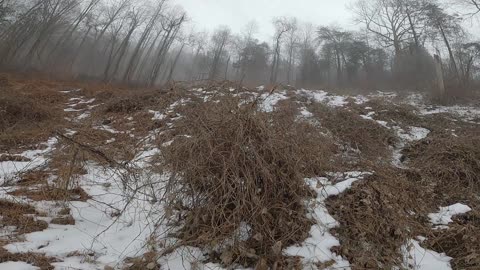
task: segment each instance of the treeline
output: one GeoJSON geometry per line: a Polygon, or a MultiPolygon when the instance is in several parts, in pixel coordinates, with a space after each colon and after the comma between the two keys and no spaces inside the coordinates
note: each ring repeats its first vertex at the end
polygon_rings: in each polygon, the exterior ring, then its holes
{"type": "Polygon", "coordinates": [[[0,67],[4,70],[47,72],[59,76],[71,76],[84,79],[152,86],[172,81],[211,80],[234,80],[248,84],[281,83],[301,87],[318,88],[322,87],[375,89],[386,88],[428,90],[441,86],[449,93],[470,92],[479,87],[480,45],[463,27],[464,21],[475,17],[480,11],[480,0],[457,0],[459,10],[464,12],[460,15],[446,9],[443,2],[432,0],[358,0],[350,8],[353,16],[361,27],[359,31],[349,31],[333,26],[318,26],[298,21],[294,18],[276,18],[273,22],[276,31],[269,42],[259,41],[256,37],[258,26],[253,22],[248,23],[242,33],[233,33],[226,27],[221,26],[212,33],[197,32],[181,7],[175,6],[167,0],[146,1],[120,0],[0,0],[0,67]]]}

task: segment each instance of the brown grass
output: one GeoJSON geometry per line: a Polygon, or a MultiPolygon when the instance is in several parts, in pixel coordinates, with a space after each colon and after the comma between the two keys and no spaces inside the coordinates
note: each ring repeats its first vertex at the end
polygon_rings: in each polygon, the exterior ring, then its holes
{"type": "Polygon", "coordinates": [[[1,199],[0,202],[0,217],[1,215],[0,224],[2,226],[16,226],[15,233],[19,235],[32,232],[45,230],[49,225],[44,221],[36,220],[32,217],[26,215],[38,214],[34,207],[29,205],[23,204],[1,199]]]}
{"type": "MultiPolygon", "coordinates": [[[[390,146],[394,145],[396,138],[392,131],[370,120],[363,119],[356,113],[348,109],[338,108],[330,108],[324,105],[318,104],[314,104],[309,107],[309,111],[311,111],[320,122],[321,126],[327,129],[340,145],[342,145],[343,149],[346,154],[342,158],[347,161],[350,161],[349,156],[354,158],[353,162],[361,166],[365,166],[370,163],[381,163],[385,164],[390,162],[391,152],[390,146]]],[[[348,165],[345,162],[344,166],[348,165]]]]}
{"type": "Polygon", "coordinates": [[[304,183],[304,177],[321,174],[328,167],[335,150],[331,141],[310,124],[294,122],[294,116],[287,117],[257,112],[252,105],[238,106],[240,100],[235,98],[224,98],[218,103],[212,102],[192,104],[179,113],[185,117],[175,123],[176,138],[171,145],[163,148],[162,153],[164,169],[175,173],[172,177],[167,189],[167,213],[182,212],[178,237],[190,245],[200,246],[212,250],[215,246],[225,244],[229,239],[233,241],[234,245],[227,244],[221,254],[212,253],[211,257],[228,265],[234,262],[252,266],[263,257],[271,265],[278,264],[283,259],[277,248],[300,242],[307,237],[312,221],[307,218],[303,201],[311,192],[304,183]],[[242,224],[249,224],[252,238],[243,241],[234,232],[239,230],[242,224]]]}
{"type": "Polygon", "coordinates": [[[52,270],[55,268],[50,264],[58,261],[54,258],[48,257],[43,254],[30,252],[31,253],[9,253],[5,248],[0,247],[0,263],[12,261],[17,262],[25,262],[32,265],[40,268],[40,270],[52,270]]]}
{"type": "Polygon", "coordinates": [[[480,269],[480,215],[478,211],[473,211],[464,215],[458,216],[454,218],[455,224],[451,224],[447,230],[435,230],[426,242],[426,244],[430,249],[445,253],[454,259],[451,262],[453,269],[480,269]]]}
{"type": "Polygon", "coordinates": [[[67,190],[60,188],[45,186],[37,189],[33,189],[23,188],[7,193],[15,196],[23,196],[28,198],[34,201],[86,201],[91,198],[84,190],[79,187],[72,189],[67,190]]]}
{"type": "Polygon", "coordinates": [[[440,202],[446,202],[464,199],[469,194],[480,191],[480,138],[469,136],[456,137],[451,135],[438,134],[429,136],[429,137],[413,145],[404,151],[404,155],[407,157],[409,165],[419,171],[422,176],[422,180],[429,182],[440,202]]]}
{"type": "Polygon", "coordinates": [[[416,176],[399,171],[383,170],[379,168],[375,174],[362,181],[355,184],[350,190],[339,196],[328,198],[327,205],[329,211],[340,223],[340,227],[334,230],[342,245],[334,251],[344,256],[350,261],[353,269],[391,269],[402,264],[402,255],[399,248],[409,239],[420,235],[418,231],[423,231],[423,224],[427,222],[425,218],[428,203],[412,198],[425,198],[421,190],[416,186],[414,181],[408,180],[416,176]]]}
{"type": "Polygon", "coordinates": [[[61,88],[57,84],[41,81],[21,81],[13,79],[9,79],[9,83],[4,86],[0,89],[0,150],[7,151],[20,147],[28,146],[43,141],[47,140],[53,130],[63,125],[63,106],[67,99],[59,92],[61,88]]]}
{"type": "Polygon", "coordinates": [[[52,224],[63,225],[75,225],[75,220],[71,215],[67,215],[69,216],[59,217],[53,218],[50,223],[52,224]]]}
{"type": "Polygon", "coordinates": [[[349,106],[353,108],[357,113],[365,115],[369,112],[374,111],[373,119],[378,120],[385,121],[389,123],[393,123],[405,129],[408,126],[417,126],[421,125],[422,121],[422,117],[419,116],[416,108],[410,105],[406,104],[400,104],[389,101],[385,99],[379,98],[375,98],[377,99],[372,99],[360,105],[358,105],[350,102],[349,106]],[[373,108],[370,110],[364,109],[368,107],[373,108]]]}

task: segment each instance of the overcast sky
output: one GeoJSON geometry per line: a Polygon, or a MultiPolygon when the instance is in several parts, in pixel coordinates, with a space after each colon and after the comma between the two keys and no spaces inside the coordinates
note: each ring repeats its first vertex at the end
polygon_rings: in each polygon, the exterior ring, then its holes
{"type": "Polygon", "coordinates": [[[274,17],[285,16],[292,16],[297,18],[301,21],[310,22],[316,25],[326,25],[337,24],[349,28],[353,28],[352,15],[347,8],[347,4],[353,2],[353,0],[174,0],[175,3],[182,6],[187,12],[193,23],[198,26],[195,28],[200,31],[205,29],[211,31],[220,25],[227,25],[236,33],[240,33],[248,21],[254,20],[258,22],[259,32],[256,37],[263,40],[269,39],[272,34],[273,30],[271,21],[274,17]]]}

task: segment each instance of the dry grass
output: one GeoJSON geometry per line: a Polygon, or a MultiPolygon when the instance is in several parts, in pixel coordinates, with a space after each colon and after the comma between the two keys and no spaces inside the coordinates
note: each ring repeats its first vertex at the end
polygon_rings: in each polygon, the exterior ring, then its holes
{"type": "Polygon", "coordinates": [[[454,219],[455,224],[450,225],[448,229],[444,230],[435,230],[430,236],[426,243],[426,244],[430,249],[445,253],[454,259],[451,262],[453,269],[479,269],[480,265],[480,216],[478,211],[473,211],[464,215],[458,216],[454,219]]]}
{"type": "Polygon", "coordinates": [[[413,145],[404,151],[404,155],[407,157],[409,165],[417,170],[422,176],[422,180],[429,183],[430,188],[434,189],[434,193],[440,202],[454,202],[465,198],[467,194],[475,193],[480,191],[480,137],[464,136],[458,137],[442,134],[429,136],[429,137],[413,145]]]}
{"type": "Polygon", "coordinates": [[[364,115],[370,112],[376,112],[373,116],[374,119],[384,121],[388,123],[393,123],[405,129],[408,126],[418,126],[422,124],[423,120],[418,114],[417,109],[411,105],[395,103],[381,98],[375,98],[377,99],[372,99],[360,105],[358,105],[350,102],[349,106],[359,114],[364,115]],[[368,107],[373,108],[368,110],[367,109],[368,107]]]}
{"type": "Polygon", "coordinates": [[[2,217],[0,220],[0,224],[2,227],[9,226],[14,226],[15,230],[14,232],[18,235],[20,235],[37,231],[42,231],[46,229],[49,225],[44,221],[36,220],[30,215],[34,214],[38,214],[34,207],[26,204],[22,204],[2,199],[0,201],[0,216],[2,217]]]}
{"type": "Polygon", "coordinates": [[[34,201],[86,201],[91,198],[84,190],[78,187],[71,189],[67,189],[59,188],[48,186],[43,186],[37,189],[25,188],[18,189],[14,191],[7,193],[14,196],[23,196],[28,198],[34,201]]]}
{"type": "Polygon", "coordinates": [[[41,81],[25,81],[12,79],[8,77],[8,83],[4,83],[0,90],[0,150],[7,151],[44,141],[50,136],[53,130],[63,125],[63,108],[66,98],[59,92],[61,89],[58,84],[41,81]]]}
{"type": "Polygon", "coordinates": [[[425,218],[427,203],[411,198],[425,198],[420,188],[411,179],[415,176],[402,171],[379,169],[375,174],[356,184],[350,190],[339,196],[328,199],[327,204],[329,211],[340,223],[340,227],[334,230],[340,241],[341,245],[336,252],[346,257],[350,262],[353,269],[391,269],[402,264],[403,258],[399,248],[408,240],[419,235],[419,231],[423,231],[423,226],[426,222],[425,218]]]}
{"type": "Polygon", "coordinates": [[[179,113],[184,117],[175,124],[176,137],[172,144],[161,149],[164,169],[170,172],[176,172],[172,176],[167,189],[167,213],[180,212],[178,237],[190,245],[199,246],[212,250],[218,247],[223,247],[221,253],[212,252],[211,258],[217,259],[227,265],[235,263],[252,266],[263,258],[270,265],[280,264],[282,257],[278,249],[300,242],[307,237],[312,221],[307,218],[303,201],[311,192],[304,183],[304,177],[321,174],[329,165],[335,149],[330,139],[322,135],[319,130],[307,123],[296,123],[293,116],[287,117],[257,112],[252,105],[238,106],[240,100],[235,98],[225,98],[218,102],[197,103],[187,107],[179,113]],[[239,233],[248,226],[251,231],[239,233]],[[245,233],[253,237],[244,240],[245,233]]]}
{"type": "MultiPolygon", "coordinates": [[[[354,158],[353,162],[361,166],[369,166],[370,163],[383,163],[385,164],[390,162],[391,152],[390,146],[394,145],[396,141],[396,137],[392,131],[370,120],[364,119],[352,110],[339,108],[330,108],[324,105],[315,104],[310,106],[309,109],[315,116],[319,120],[322,127],[326,128],[336,140],[343,147],[345,154],[344,161],[350,161],[349,156],[354,158]]],[[[346,162],[342,166],[347,166],[346,162]]]]}
{"type": "Polygon", "coordinates": [[[48,257],[43,254],[39,253],[9,253],[5,248],[0,247],[0,263],[13,261],[16,262],[25,262],[32,265],[37,267],[41,270],[53,270],[55,267],[50,264],[58,261],[54,258],[48,257]]]}

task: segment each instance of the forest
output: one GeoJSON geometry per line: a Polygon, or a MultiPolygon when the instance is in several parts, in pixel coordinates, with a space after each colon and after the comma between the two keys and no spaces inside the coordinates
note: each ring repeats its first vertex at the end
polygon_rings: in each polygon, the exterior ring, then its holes
{"type": "Polygon", "coordinates": [[[254,85],[279,83],[299,87],[319,88],[402,89],[427,91],[438,88],[439,80],[434,57],[439,57],[444,88],[452,95],[466,95],[478,85],[480,47],[478,35],[470,25],[480,11],[477,0],[457,0],[453,11],[448,1],[426,0],[376,0],[372,1],[358,0],[347,7],[358,26],[356,31],[346,30],[338,26],[316,25],[289,17],[277,17],[272,21],[275,31],[269,40],[259,40],[256,36],[259,26],[255,21],[247,22],[242,33],[234,33],[226,26],[219,25],[213,33],[198,32],[183,8],[168,1],[96,0],[0,0],[0,65],[3,70],[50,73],[60,77],[71,77],[80,79],[148,86],[161,85],[171,81],[228,80],[254,85]]]}

